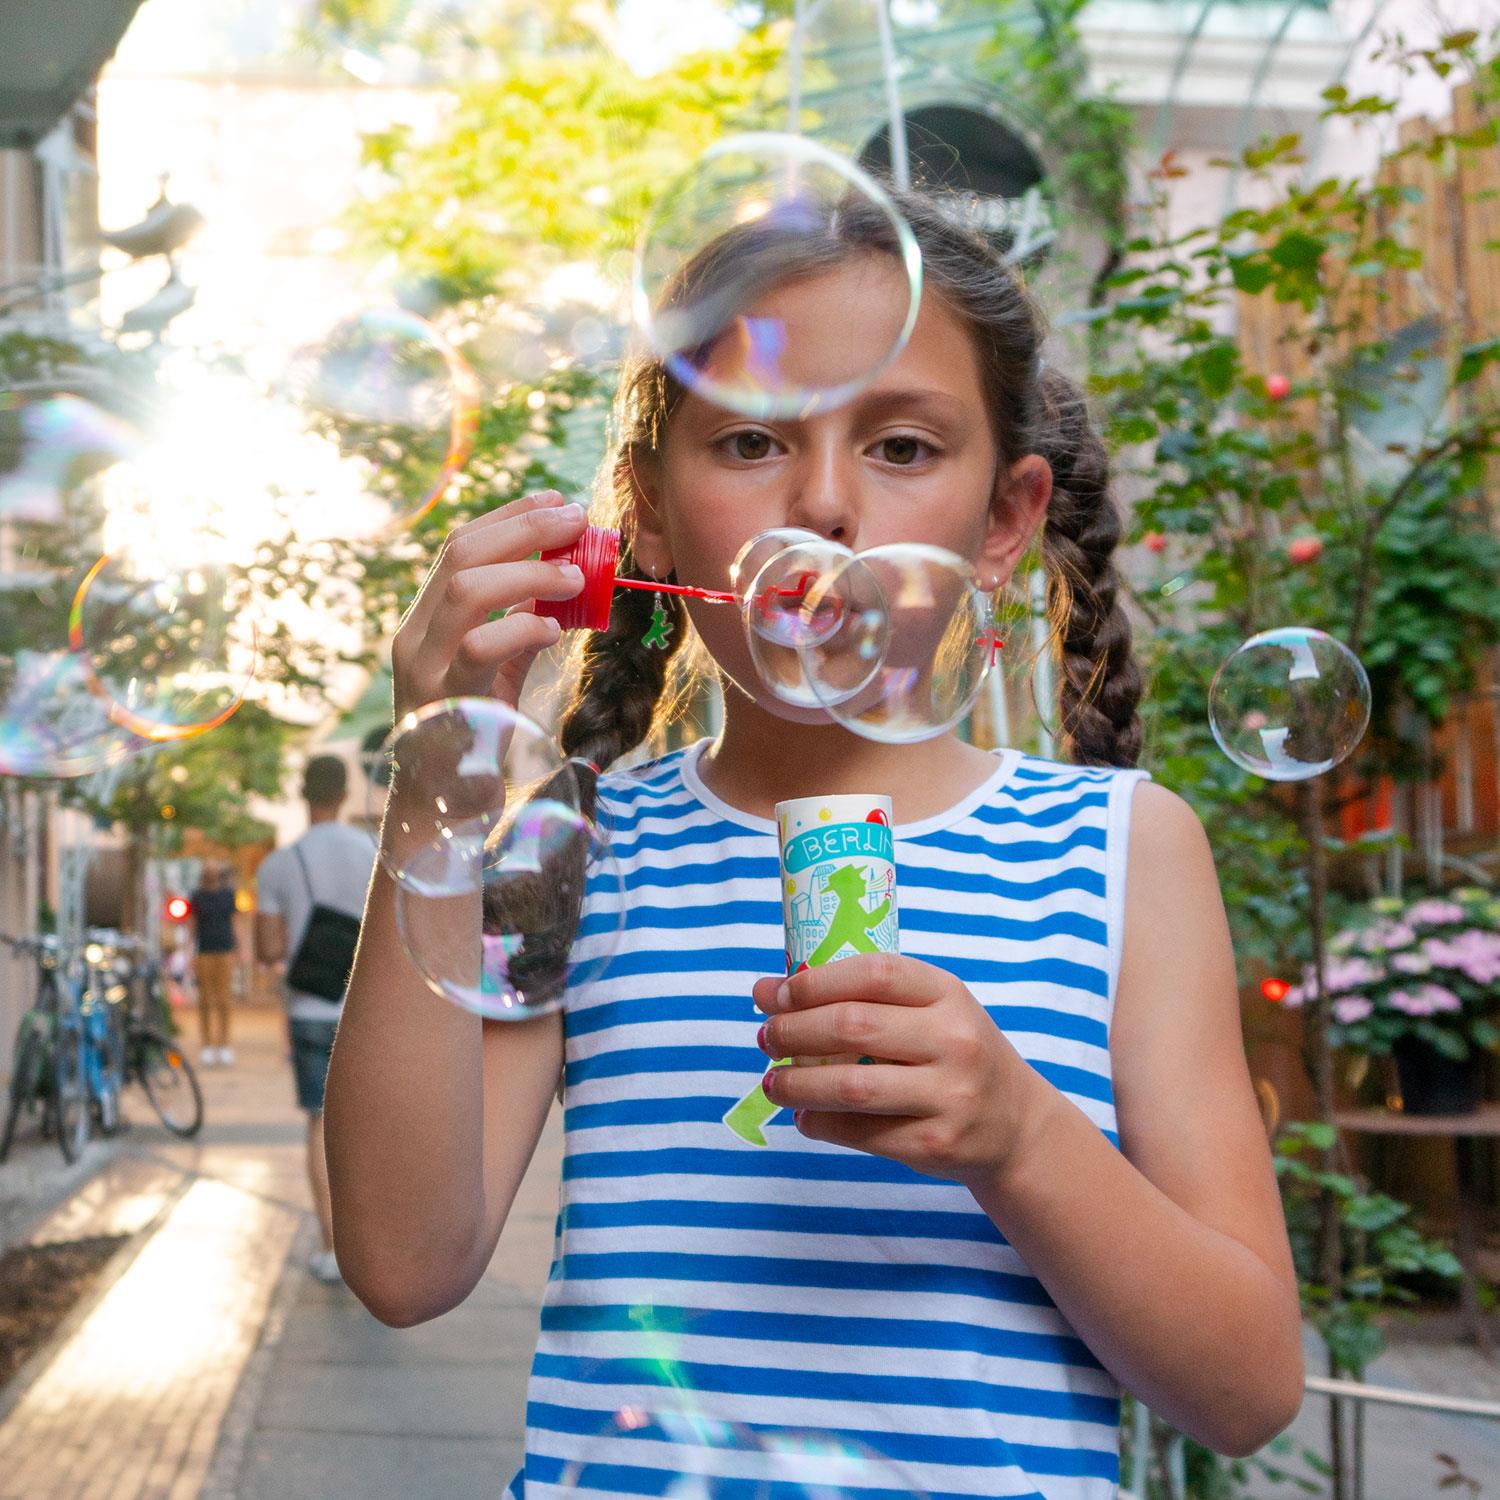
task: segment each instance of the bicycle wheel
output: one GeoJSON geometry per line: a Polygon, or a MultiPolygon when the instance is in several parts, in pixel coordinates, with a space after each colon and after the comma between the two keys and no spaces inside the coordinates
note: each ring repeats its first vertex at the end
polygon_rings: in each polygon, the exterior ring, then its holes
{"type": "Polygon", "coordinates": [[[74,1020],[62,1019],[57,1024],[54,1035],[52,1090],[52,1109],[60,1149],[65,1160],[71,1164],[81,1155],[88,1139],[91,1113],[89,1092],[83,1069],[83,1051],[81,1030],[74,1020]]]}
{"type": "Polygon", "coordinates": [[[29,1012],[24,1020],[16,1050],[15,1063],[9,1087],[9,1098],[3,1135],[0,1139],[0,1161],[4,1161],[8,1155],[23,1108],[41,1096],[41,1086],[45,1054],[45,1039],[34,1015],[29,1012]]]}
{"type": "Polygon", "coordinates": [[[131,1031],[130,1046],[132,1071],[144,1089],[152,1106],[165,1128],[184,1139],[196,1135],[203,1123],[203,1103],[200,1085],[182,1049],[173,1041],[158,1031],[142,1028],[131,1031]]]}

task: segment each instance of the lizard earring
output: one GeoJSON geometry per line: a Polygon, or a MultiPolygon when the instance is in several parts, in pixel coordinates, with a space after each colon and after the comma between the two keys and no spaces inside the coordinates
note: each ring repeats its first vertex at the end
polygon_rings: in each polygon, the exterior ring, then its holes
{"type": "MultiPolygon", "coordinates": [[[[641,642],[644,647],[665,650],[669,649],[669,638],[674,627],[669,620],[662,593],[658,589],[653,596],[653,608],[651,622],[641,642]]],[[[651,568],[651,577],[655,582],[655,569],[651,568]]]]}

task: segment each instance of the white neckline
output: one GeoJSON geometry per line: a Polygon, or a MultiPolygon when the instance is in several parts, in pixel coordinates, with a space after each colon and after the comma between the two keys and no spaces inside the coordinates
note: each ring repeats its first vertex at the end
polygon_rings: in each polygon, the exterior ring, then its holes
{"type": "MultiPolygon", "coordinates": [[[[998,759],[994,771],[957,803],[936,814],[914,822],[895,824],[892,831],[896,838],[909,839],[945,829],[966,817],[1009,779],[1022,757],[1021,752],[1010,747],[990,752],[998,759]]],[[[682,780],[689,793],[711,812],[728,821],[756,832],[774,835],[777,830],[774,820],[757,816],[728,804],[707,787],[699,771],[699,762],[712,740],[706,736],[684,750],[680,762],[682,780]]]]}

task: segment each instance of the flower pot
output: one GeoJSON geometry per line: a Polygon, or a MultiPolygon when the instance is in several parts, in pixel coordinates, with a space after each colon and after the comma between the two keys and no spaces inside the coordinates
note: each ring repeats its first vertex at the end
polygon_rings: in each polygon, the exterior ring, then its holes
{"type": "Polygon", "coordinates": [[[1404,1113],[1415,1115],[1474,1114],[1483,1098],[1484,1054],[1473,1049],[1469,1057],[1461,1061],[1447,1057],[1420,1038],[1405,1035],[1394,1042],[1393,1051],[1404,1113]]]}

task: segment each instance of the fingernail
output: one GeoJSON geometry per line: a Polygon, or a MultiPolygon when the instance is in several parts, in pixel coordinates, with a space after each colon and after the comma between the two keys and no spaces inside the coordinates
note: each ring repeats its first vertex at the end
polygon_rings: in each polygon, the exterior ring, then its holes
{"type": "Polygon", "coordinates": [[[767,1026],[763,1023],[758,1030],[757,1039],[757,1045],[761,1050],[765,1051],[765,1043],[767,1026]]]}
{"type": "Polygon", "coordinates": [[[548,627],[548,634],[554,639],[559,638],[562,630],[561,622],[557,618],[550,616],[545,616],[548,627]]]}
{"type": "Polygon", "coordinates": [[[802,1127],[805,1110],[800,1108],[793,1112],[794,1124],[799,1130],[802,1127]]]}
{"type": "Polygon", "coordinates": [[[777,1009],[787,1009],[790,1004],[790,994],[789,985],[783,981],[778,987],[775,997],[775,1005],[777,1009]]]}
{"type": "Polygon", "coordinates": [[[773,1087],[776,1074],[779,1070],[773,1069],[765,1074],[762,1081],[762,1089],[768,1098],[773,1097],[773,1087]]]}
{"type": "Polygon", "coordinates": [[[559,508],[559,516],[570,522],[582,519],[586,513],[583,506],[575,502],[571,502],[559,508]]]}
{"type": "Polygon", "coordinates": [[[560,570],[565,580],[571,583],[581,583],[584,577],[583,570],[573,563],[565,563],[560,565],[560,570]]]}

